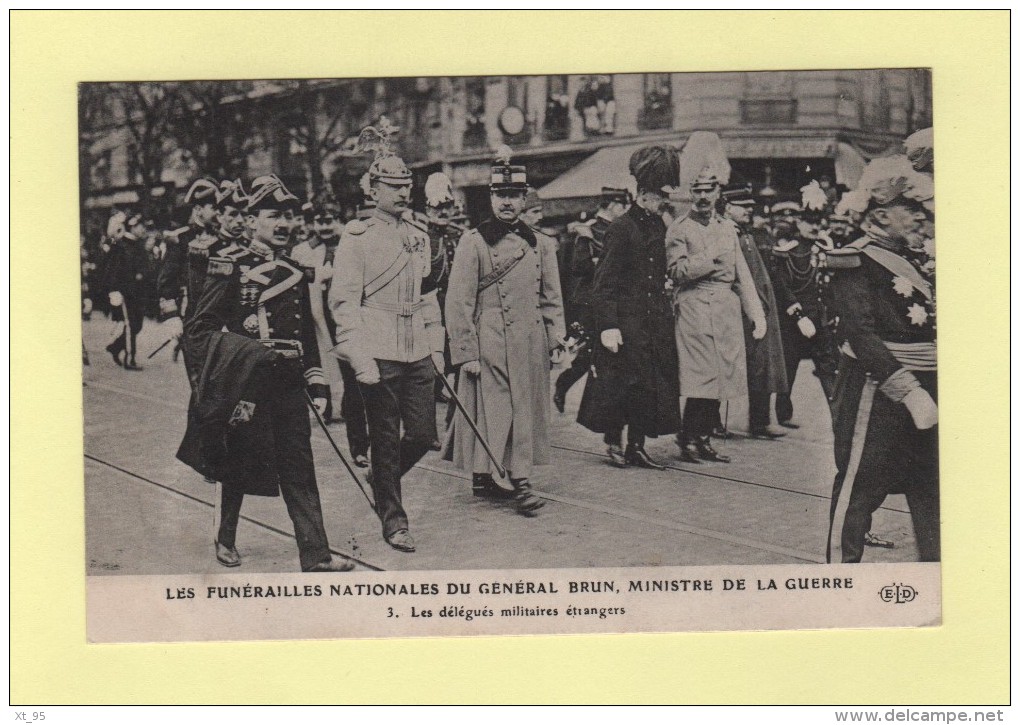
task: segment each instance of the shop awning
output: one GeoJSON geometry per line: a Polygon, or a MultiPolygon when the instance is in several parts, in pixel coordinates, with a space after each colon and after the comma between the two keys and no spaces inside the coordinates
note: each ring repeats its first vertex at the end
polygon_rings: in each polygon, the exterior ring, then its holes
{"type": "Polygon", "coordinates": [[[630,175],[628,166],[631,155],[639,148],[649,144],[643,143],[602,148],[538,190],[538,195],[543,201],[599,198],[603,187],[625,188],[635,191],[634,178],[630,175]]]}

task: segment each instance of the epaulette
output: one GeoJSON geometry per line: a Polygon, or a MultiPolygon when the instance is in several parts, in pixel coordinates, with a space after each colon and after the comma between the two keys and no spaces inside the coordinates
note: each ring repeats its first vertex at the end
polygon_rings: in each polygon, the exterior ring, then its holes
{"type": "Polygon", "coordinates": [[[861,249],[853,246],[846,246],[846,247],[830,249],[819,255],[819,261],[820,265],[828,269],[849,269],[861,266],[861,249]]]}
{"type": "Polygon", "coordinates": [[[259,256],[267,258],[273,257],[273,250],[269,245],[255,240],[252,240],[248,242],[247,250],[259,256]]]}
{"type": "Polygon", "coordinates": [[[428,222],[418,218],[417,213],[412,210],[407,210],[402,214],[402,219],[408,223],[426,233],[428,232],[428,222]]]}
{"type": "Polygon", "coordinates": [[[772,253],[776,256],[783,257],[788,256],[789,252],[796,248],[799,243],[795,240],[779,240],[772,248],[772,253]]]}
{"type": "Polygon", "coordinates": [[[344,228],[344,232],[356,235],[363,234],[368,228],[368,223],[363,220],[355,219],[348,222],[344,228]]]}
{"type": "Polygon", "coordinates": [[[194,254],[200,256],[209,256],[211,246],[217,241],[217,237],[203,235],[189,242],[188,246],[189,250],[189,254],[194,254]]]}

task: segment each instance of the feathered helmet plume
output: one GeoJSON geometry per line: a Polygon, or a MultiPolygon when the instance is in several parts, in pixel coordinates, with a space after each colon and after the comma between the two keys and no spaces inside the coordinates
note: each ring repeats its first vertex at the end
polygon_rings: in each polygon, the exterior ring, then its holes
{"type": "Polygon", "coordinates": [[[426,202],[429,207],[438,208],[454,204],[454,199],[452,187],[452,182],[446,174],[441,172],[437,172],[430,175],[426,181],[424,187],[426,202]]]}
{"type": "Polygon", "coordinates": [[[377,125],[364,128],[360,133],[356,145],[356,150],[361,153],[374,153],[374,159],[369,169],[369,177],[373,180],[378,180],[391,185],[411,185],[411,173],[404,162],[394,151],[394,139],[400,128],[391,124],[387,116],[381,116],[377,125]]]}

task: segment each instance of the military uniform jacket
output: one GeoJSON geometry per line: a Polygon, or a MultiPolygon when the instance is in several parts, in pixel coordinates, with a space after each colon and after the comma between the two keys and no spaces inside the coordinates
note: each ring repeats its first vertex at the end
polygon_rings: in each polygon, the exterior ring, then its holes
{"type": "Polygon", "coordinates": [[[146,277],[150,271],[149,257],[141,241],[126,235],[112,244],[104,259],[103,286],[107,292],[120,292],[125,298],[140,299],[144,297],[146,292],[146,277]]]}
{"type": "Polygon", "coordinates": [[[322,371],[309,300],[307,278],[301,267],[285,257],[276,257],[271,247],[252,241],[247,247],[235,243],[209,259],[205,286],[185,327],[186,340],[193,357],[202,365],[206,359],[210,335],[225,327],[228,331],[259,341],[299,365],[312,397],[326,397],[327,391],[322,371]]]}
{"type": "Polygon", "coordinates": [[[592,297],[596,267],[603,256],[605,235],[611,223],[607,218],[597,214],[590,224],[584,224],[579,228],[570,257],[570,268],[567,275],[568,281],[568,288],[565,294],[568,323],[578,322],[587,329],[592,325],[591,317],[592,297]]]}
{"type": "MultiPolygon", "coordinates": [[[[189,224],[167,233],[167,249],[157,279],[157,291],[161,321],[176,316],[184,316],[186,299],[195,300],[201,291],[201,283],[194,287],[191,279],[192,275],[191,269],[192,243],[199,239],[208,246],[217,238],[201,227],[189,224]]],[[[203,261],[203,279],[204,277],[204,259],[203,261]]]]}
{"type": "Polygon", "coordinates": [[[444,335],[440,312],[435,292],[428,293],[427,280],[431,272],[429,236],[424,228],[413,222],[409,213],[398,219],[376,208],[366,221],[354,220],[346,225],[337,248],[333,277],[328,296],[329,307],[336,324],[336,354],[350,363],[357,374],[370,369],[376,360],[415,362],[444,349],[444,335]]]}
{"type": "Polygon", "coordinates": [[[930,284],[904,255],[896,252],[874,235],[868,235],[840,251],[839,257],[850,258],[851,267],[833,270],[833,297],[839,321],[838,336],[847,343],[843,351],[858,359],[865,370],[880,384],[884,385],[894,376],[905,377],[911,369],[934,371],[935,316],[933,291],[930,284]]]}

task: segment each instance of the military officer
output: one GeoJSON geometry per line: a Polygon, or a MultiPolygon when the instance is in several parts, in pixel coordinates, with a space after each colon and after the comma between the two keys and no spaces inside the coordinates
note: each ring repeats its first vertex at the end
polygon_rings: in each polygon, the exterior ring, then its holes
{"type": "MultiPolygon", "coordinates": [[[[220,466],[217,477],[224,485],[224,512],[215,546],[235,555],[234,538],[244,492],[263,492],[267,479],[273,496],[281,492],[294,527],[303,572],[349,571],[353,564],[332,560],[324,527],[311,447],[306,391],[321,414],[325,409],[326,388],[317,347],[305,274],[298,265],[286,256],[292,242],[293,216],[300,203],[274,175],[255,179],[245,205],[246,220],[251,232],[251,241],[238,241],[208,260],[206,284],[185,327],[188,353],[212,369],[220,347],[248,339],[262,344],[255,347],[272,360],[268,382],[255,387],[251,409],[247,412],[239,405],[230,420],[259,416],[266,430],[259,452],[261,466],[235,458],[220,466]]],[[[230,386],[233,377],[245,375],[245,359],[239,355],[225,363],[218,378],[207,382],[230,386]]]]}
{"type": "Polygon", "coordinates": [[[833,275],[833,299],[839,319],[837,334],[843,342],[832,404],[837,471],[832,491],[827,552],[828,561],[861,562],[873,514],[889,494],[905,493],[913,522],[919,558],[923,561],[936,561],[940,558],[937,408],[933,248],[912,250],[910,241],[932,217],[930,178],[914,170],[905,156],[874,159],[865,170],[860,183],[869,200],[859,239],[840,249],[829,251],[822,260],[833,275]]]}
{"type": "Polygon", "coordinates": [[[744,397],[747,393],[746,357],[741,309],[750,321],[752,340],[762,340],[767,332],[767,320],[751,274],[740,247],[736,225],[716,213],[715,206],[720,194],[719,178],[710,169],[706,169],[690,184],[694,204],[690,212],[672,222],[666,233],[666,251],[667,267],[672,280],[679,368],[680,395],[686,398],[682,422],[681,455],[684,460],[726,462],[731,460],[711,447],[710,437],[718,419],[721,400],[744,397]]]}
{"type": "Polygon", "coordinates": [[[755,238],[759,232],[751,227],[751,217],[755,204],[749,184],[729,184],[722,192],[726,216],[737,226],[740,247],[766,316],[767,328],[765,336],[759,340],[754,339],[751,319],[744,317],[744,337],[747,365],[749,431],[752,438],[771,440],[783,437],[784,433],[769,429],[772,393],[786,393],[788,389],[775,294],[769,274],[755,238]]]}
{"type": "Polygon", "coordinates": [[[665,467],[651,458],[644,449],[645,438],[676,433],[680,423],[676,345],[673,335],[674,320],[667,293],[667,273],[664,241],[666,228],[663,218],[670,192],[679,184],[679,160],[673,148],[652,145],[633,152],[628,167],[636,182],[637,192],[634,204],[607,228],[602,256],[597,266],[592,290],[593,336],[597,341],[577,420],[591,431],[603,433],[610,464],[619,467],[633,466],[661,470],[665,467]],[[623,429],[627,427],[627,448],[623,448],[623,429]]]}
{"type": "MultiPolygon", "coordinates": [[[[788,386],[792,393],[801,359],[810,358],[814,364],[814,372],[828,401],[831,397],[837,362],[836,346],[832,334],[831,315],[825,305],[824,277],[818,271],[818,256],[822,249],[820,223],[828,201],[820,187],[813,194],[805,187],[801,204],[782,202],[773,207],[775,243],[773,247],[771,263],[774,286],[780,311],[780,325],[788,386]]],[[[777,419],[780,425],[789,428],[800,427],[793,420],[793,403],[789,392],[777,394],[775,406],[777,419]]]]}
{"type": "Polygon", "coordinates": [[[576,337],[578,351],[570,366],[558,376],[555,386],[554,403],[560,413],[564,412],[566,395],[572,386],[588,373],[592,362],[592,342],[591,331],[594,325],[591,297],[596,268],[604,252],[605,234],[611,223],[626,212],[632,200],[630,192],[625,189],[602,187],[599,209],[591,220],[578,225],[569,260],[570,269],[560,276],[567,280],[564,290],[565,307],[569,334],[576,337]]]}
{"type": "Polygon", "coordinates": [[[124,323],[118,335],[106,348],[115,362],[126,370],[137,371],[143,368],[136,363],[136,339],[144,324],[146,292],[146,277],[150,268],[144,242],[132,231],[140,226],[140,216],[136,214],[129,217],[118,211],[111,218],[108,229],[110,244],[103,270],[104,287],[108,293],[112,319],[124,323]],[[123,352],[123,361],[119,358],[123,352]]]}
{"type": "MultiPolygon", "coordinates": [[[[466,230],[464,225],[454,220],[458,213],[450,179],[440,171],[429,175],[425,185],[426,207],[426,222],[430,240],[431,270],[430,285],[435,286],[437,299],[442,314],[444,310],[450,273],[456,248],[460,237],[466,230]]],[[[443,374],[447,375],[453,372],[448,340],[444,343],[444,359],[443,374]]],[[[446,402],[445,391],[442,381],[437,378],[435,388],[437,401],[446,402]]],[[[448,410],[447,425],[456,409],[452,406],[448,410]]]]}
{"type": "MultiPolygon", "coordinates": [[[[530,478],[534,464],[549,463],[550,453],[548,422],[550,357],[561,353],[565,333],[555,241],[525,224],[521,218],[528,186],[525,166],[510,164],[510,148],[502,148],[490,172],[490,200],[494,216],[462,236],[453,262],[446,308],[453,364],[460,366],[458,389],[463,403],[495,455],[508,472],[518,512],[530,516],[546,502],[532,493],[530,478]]],[[[473,493],[477,496],[499,499],[512,495],[494,481],[492,463],[464,418],[455,415],[446,457],[473,476],[473,493]]]]}
{"type": "Polygon", "coordinates": [[[371,483],[385,539],[395,550],[414,552],[415,544],[402,503],[401,479],[427,452],[436,436],[434,386],[436,366],[442,370],[444,333],[435,291],[427,284],[431,274],[430,241],[426,229],[415,221],[409,210],[411,174],[404,162],[390,150],[388,133],[365,128],[361,138],[376,136],[376,157],[369,170],[369,192],[376,205],[369,219],[349,221],[341,235],[328,302],[337,326],[335,353],[351,364],[365,400],[371,444],[371,483]]]}
{"type": "Polygon", "coordinates": [[[157,293],[161,318],[174,336],[180,338],[183,332],[183,317],[186,313],[187,291],[200,292],[200,287],[191,287],[188,280],[191,275],[191,242],[201,237],[216,237],[215,222],[217,214],[217,199],[221,192],[220,185],[211,178],[202,177],[193,182],[185,196],[184,203],[191,206],[188,223],[166,234],[167,247],[157,280],[157,293]]]}

